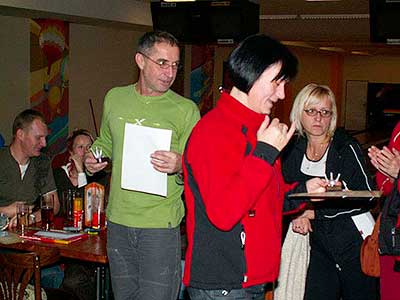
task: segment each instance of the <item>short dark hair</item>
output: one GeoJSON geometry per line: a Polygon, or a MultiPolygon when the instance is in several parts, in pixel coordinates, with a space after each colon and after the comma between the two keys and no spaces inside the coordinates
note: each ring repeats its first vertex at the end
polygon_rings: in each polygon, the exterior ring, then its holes
{"type": "Polygon", "coordinates": [[[72,132],[72,134],[68,137],[67,142],[67,149],[68,151],[72,151],[73,144],[76,138],[81,135],[89,137],[92,143],[94,142],[94,140],[92,136],[88,130],[84,129],[77,129],[72,132]]]}
{"type": "Polygon", "coordinates": [[[255,34],[257,35],[252,35],[243,40],[232,52],[229,57],[228,64],[228,71],[232,82],[235,87],[244,92],[248,93],[255,82],[268,67],[277,63],[281,63],[282,65],[281,69],[274,80],[287,80],[293,78],[297,73],[297,58],[292,54],[288,48],[276,40],[263,34],[255,34]]]}
{"type": "Polygon", "coordinates": [[[155,31],[151,32],[148,32],[143,35],[139,40],[137,50],[137,52],[147,53],[156,43],[166,43],[172,46],[177,46],[177,48],[179,43],[178,41],[173,35],[165,31],[155,31]]]}
{"type": "Polygon", "coordinates": [[[14,119],[12,131],[14,137],[19,129],[24,129],[31,125],[32,123],[35,119],[39,119],[41,121],[45,124],[46,124],[44,117],[40,112],[32,109],[26,109],[17,115],[15,119],[14,119]]]}

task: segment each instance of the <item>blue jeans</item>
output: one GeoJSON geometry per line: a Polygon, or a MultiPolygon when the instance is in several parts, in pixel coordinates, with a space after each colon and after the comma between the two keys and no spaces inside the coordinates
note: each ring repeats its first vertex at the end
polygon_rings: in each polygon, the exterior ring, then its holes
{"type": "Polygon", "coordinates": [[[42,287],[53,288],[59,288],[61,285],[63,281],[64,276],[64,272],[63,271],[59,265],[52,265],[54,266],[43,268],[41,270],[41,285],[42,287]]]}
{"type": "Polygon", "coordinates": [[[225,290],[205,290],[193,288],[189,287],[188,290],[191,300],[264,300],[265,294],[265,284],[257,285],[251,287],[240,289],[234,289],[229,291],[225,290]]]}
{"type": "Polygon", "coordinates": [[[142,300],[176,300],[181,279],[181,248],[180,231],[179,226],[175,228],[155,229],[147,229],[127,227],[110,222],[108,222],[107,231],[107,250],[109,261],[112,286],[115,300],[131,300],[135,299],[142,300]]]}

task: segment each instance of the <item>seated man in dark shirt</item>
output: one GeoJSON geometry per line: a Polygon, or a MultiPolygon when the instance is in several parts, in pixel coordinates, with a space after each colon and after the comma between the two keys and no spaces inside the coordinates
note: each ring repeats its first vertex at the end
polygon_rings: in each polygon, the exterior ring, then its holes
{"type": "Polygon", "coordinates": [[[31,205],[37,222],[41,219],[40,211],[38,202],[39,196],[48,193],[54,193],[54,213],[56,214],[59,209],[59,203],[50,162],[46,156],[40,152],[42,148],[46,146],[46,137],[49,133],[43,117],[39,112],[29,109],[20,113],[14,121],[13,128],[13,139],[9,147],[0,148],[0,211],[12,219],[15,216],[17,203],[22,202],[31,205]]]}
{"type": "MultiPolygon", "coordinates": [[[[40,204],[40,196],[46,194],[54,194],[54,214],[57,214],[59,210],[59,203],[49,158],[41,153],[41,149],[46,146],[46,137],[49,133],[43,115],[35,110],[28,109],[20,113],[15,119],[13,125],[13,139],[9,147],[0,148],[0,212],[8,216],[12,220],[9,225],[16,226],[16,207],[18,203],[24,203],[29,205],[32,213],[35,217],[36,222],[41,221],[40,204]]],[[[56,287],[60,285],[62,280],[62,272],[60,276],[54,273],[54,268],[48,268],[52,273],[51,277],[55,277],[60,279],[56,284],[52,278],[53,284],[48,287],[56,287]]],[[[44,285],[47,281],[41,281],[44,285]]]]}

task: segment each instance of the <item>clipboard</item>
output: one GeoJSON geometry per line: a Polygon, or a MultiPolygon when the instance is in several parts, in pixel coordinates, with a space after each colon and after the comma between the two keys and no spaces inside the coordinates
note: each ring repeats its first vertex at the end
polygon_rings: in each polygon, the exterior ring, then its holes
{"type": "Polygon", "coordinates": [[[320,201],[320,199],[341,198],[379,198],[383,195],[382,191],[373,190],[373,191],[366,190],[358,191],[346,190],[342,190],[344,191],[330,191],[322,193],[298,193],[290,194],[289,197],[294,198],[314,198],[319,199],[316,201],[320,201]]]}

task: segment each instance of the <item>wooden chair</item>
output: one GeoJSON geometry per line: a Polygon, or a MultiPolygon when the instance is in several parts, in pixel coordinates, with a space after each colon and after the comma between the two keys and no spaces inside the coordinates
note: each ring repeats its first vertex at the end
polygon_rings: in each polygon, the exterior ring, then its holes
{"type": "Polygon", "coordinates": [[[55,249],[46,249],[46,251],[39,251],[24,253],[11,252],[9,253],[0,253],[0,300],[23,300],[25,290],[32,277],[34,277],[34,282],[35,300],[41,300],[41,295],[40,272],[41,267],[52,264],[59,260],[59,254],[58,250],[54,248],[55,249]]]}

